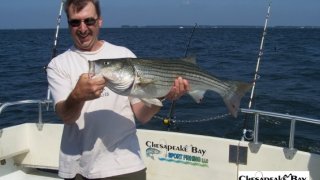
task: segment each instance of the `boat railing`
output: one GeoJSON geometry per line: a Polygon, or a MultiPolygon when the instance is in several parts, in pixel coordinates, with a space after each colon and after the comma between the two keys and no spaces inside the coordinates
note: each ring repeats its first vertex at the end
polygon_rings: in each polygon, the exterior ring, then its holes
{"type": "MultiPolygon", "coordinates": [[[[288,149],[290,150],[294,150],[295,129],[297,121],[315,124],[320,125],[320,120],[298,116],[286,114],[270,112],[266,111],[251,109],[247,109],[241,108],[240,112],[254,115],[254,119],[253,140],[253,144],[260,144],[259,141],[259,126],[260,116],[265,116],[269,117],[278,118],[281,120],[289,120],[291,121],[290,132],[289,141],[289,145],[288,149]]],[[[42,130],[43,125],[43,121],[42,107],[44,106],[48,107],[54,102],[51,100],[45,99],[43,100],[24,100],[20,101],[8,102],[1,104],[0,105],[0,117],[4,110],[8,107],[17,105],[28,104],[38,104],[38,121],[37,126],[39,130],[42,130]]],[[[2,129],[0,129],[0,136],[2,133],[2,129]]]]}
{"type": "Polygon", "coordinates": [[[260,116],[264,116],[276,118],[279,118],[279,120],[289,120],[291,121],[290,126],[290,132],[289,137],[288,150],[294,153],[295,149],[294,147],[295,133],[296,122],[298,121],[303,122],[320,125],[320,120],[316,119],[303,117],[299,116],[292,115],[279,113],[270,112],[266,111],[251,109],[243,109],[243,108],[239,110],[243,113],[250,114],[254,115],[254,120],[253,139],[253,144],[255,145],[259,145],[259,126],[260,116]]]}
{"type": "MultiPolygon", "coordinates": [[[[42,106],[44,106],[44,104],[47,108],[54,102],[51,100],[46,99],[44,100],[24,100],[18,101],[8,102],[1,104],[0,105],[0,117],[3,111],[8,107],[17,105],[30,104],[38,104],[38,121],[37,126],[39,130],[42,130],[43,125],[43,121],[42,106]]],[[[2,133],[2,129],[0,129],[0,136],[2,133]]]]}

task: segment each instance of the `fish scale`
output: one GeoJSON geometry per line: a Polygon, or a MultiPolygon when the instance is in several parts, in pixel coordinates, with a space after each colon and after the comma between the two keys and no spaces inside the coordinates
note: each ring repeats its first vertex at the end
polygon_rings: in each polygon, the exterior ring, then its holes
{"type": "Polygon", "coordinates": [[[95,74],[104,76],[107,80],[106,86],[111,90],[121,95],[130,96],[139,98],[148,105],[153,104],[158,106],[162,106],[161,101],[157,98],[166,96],[173,85],[176,78],[181,77],[187,80],[190,86],[190,90],[188,93],[197,103],[201,102],[206,91],[209,90],[216,92],[222,97],[228,109],[233,116],[236,118],[241,99],[247,91],[251,88],[251,84],[243,82],[220,79],[203,70],[198,66],[196,65],[195,60],[191,58],[171,59],[154,59],[150,58],[146,59],[140,58],[123,58],[121,59],[101,59],[89,62],[90,72],[94,72],[95,74]]]}
{"type": "MultiPolygon", "coordinates": [[[[220,89],[226,89],[227,84],[212,76],[208,75],[208,73],[202,70],[196,66],[191,63],[186,62],[182,61],[178,61],[174,59],[170,61],[158,60],[154,61],[146,60],[131,60],[138,74],[148,77],[155,76],[162,80],[156,82],[166,82],[166,86],[167,85],[171,87],[174,80],[175,79],[180,76],[188,80],[190,84],[201,85],[205,84],[209,87],[215,86],[220,89]]],[[[161,83],[159,83],[159,85],[164,85],[161,83]]]]}

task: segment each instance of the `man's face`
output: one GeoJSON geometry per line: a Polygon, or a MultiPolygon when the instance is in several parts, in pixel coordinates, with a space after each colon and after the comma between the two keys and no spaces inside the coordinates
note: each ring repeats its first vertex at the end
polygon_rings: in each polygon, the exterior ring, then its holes
{"type": "Polygon", "coordinates": [[[69,17],[68,22],[69,20],[69,27],[74,43],[75,46],[79,49],[85,51],[94,51],[98,49],[100,47],[98,39],[99,29],[102,25],[102,19],[98,17],[93,3],[89,2],[81,11],[77,12],[76,13],[75,9],[73,5],[71,5],[68,10],[69,17]]]}

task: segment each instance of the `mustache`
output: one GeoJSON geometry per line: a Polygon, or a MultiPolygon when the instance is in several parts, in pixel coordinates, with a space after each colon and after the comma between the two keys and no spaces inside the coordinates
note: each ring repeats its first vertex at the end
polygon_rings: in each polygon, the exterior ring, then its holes
{"type": "Polygon", "coordinates": [[[77,35],[82,36],[86,36],[91,34],[91,31],[90,30],[82,31],[81,32],[80,30],[76,32],[77,35]]]}

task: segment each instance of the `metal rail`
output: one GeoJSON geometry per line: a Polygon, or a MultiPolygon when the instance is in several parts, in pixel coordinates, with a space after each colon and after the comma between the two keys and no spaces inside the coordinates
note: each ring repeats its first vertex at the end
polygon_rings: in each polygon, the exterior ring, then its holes
{"type": "Polygon", "coordinates": [[[304,122],[309,123],[320,125],[320,120],[316,119],[309,118],[298,116],[286,114],[277,113],[265,111],[250,109],[240,109],[240,110],[242,113],[253,114],[255,118],[254,119],[255,122],[254,126],[253,137],[253,143],[255,144],[259,144],[258,140],[259,128],[259,117],[261,116],[265,116],[278,118],[286,120],[291,120],[290,132],[289,141],[289,150],[294,150],[294,145],[295,131],[296,121],[304,122]]]}
{"type": "MultiPolygon", "coordinates": [[[[294,145],[295,131],[296,121],[304,122],[309,123],[320,125],[320,120],[298,116],[285,114],[271,112],[259,110],[249,109],[245,109],[241,108],[240,112],[254,115],[254,122],[255,120],[253,135],[253,143],[255,144],[259,144],[258,140],[259,138],[259,126],[260,116],[265,116],[278,118],[286,120],[291,120],[290,134],[289,143],[289,150],[294,150],[294,145]]],[[[42,130],[43,125],[42,110],[42,105],[48,105],[52,103],[54,101],[45,99],[46,100],[24,100],[20,101],[8,102],[1,104],[0,105],[0,116],[4,110],[8,107],[11,106],[27,104],[38,104],[38,121],[37,125],[39,130],[42,130]]],[[[2,133],[2,132],[1,128],[0,131],[0,137],[2,133]]]]}
{"type": "MultiPolygon", "coordinates": [[[[47,100],[48,99],[44,100],[24,100],[20,101],[8,102],[1,104],[0,109],[0,116],[4,110],[8,107],[17,105],[30,104],[38,104],[38,121],[37,126],[39,130],[42,130],[43,125],[42,106],[43,105],[48,105],[54,101],[50,100],[47,100]]],[[[2,129],[0,129],[0,136],[2,133],[2,129]]]]}

